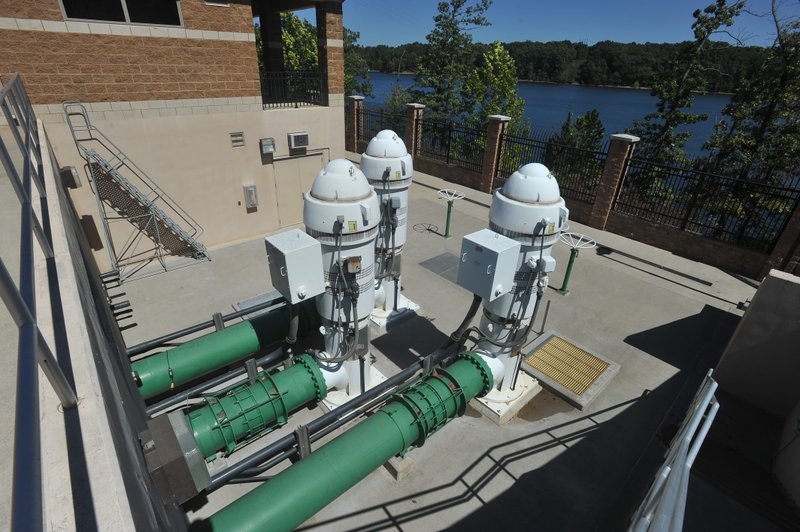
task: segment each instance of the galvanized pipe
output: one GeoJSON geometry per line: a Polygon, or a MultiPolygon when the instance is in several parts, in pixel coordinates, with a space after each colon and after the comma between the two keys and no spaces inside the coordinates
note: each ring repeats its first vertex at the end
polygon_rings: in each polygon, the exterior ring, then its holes
{"type": "Polygon", "coordinates": [[[493,387],[492,374],[480,356],[467,352],[459,360],[445,369],[439,368],[394,395],[382,409],[300,461],[277,475],[264,485],[242,497],[204,521],[195,525],[197,529],[226,531],[291,530],[298,526],[393,456],[423,444],[427,437],[456,417],[462,415],[470,399],[488,392],[493,387]]]}

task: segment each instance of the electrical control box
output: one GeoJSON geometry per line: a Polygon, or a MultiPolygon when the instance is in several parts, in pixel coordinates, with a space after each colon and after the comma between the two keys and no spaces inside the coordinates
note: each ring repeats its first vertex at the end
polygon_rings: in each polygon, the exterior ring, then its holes
{"type": "Polygon", "coordinates": [[[492,301],[505,294],[511,289],[517,267],[521,245],[516,241],[488,229],[484,229],[463,237],[457,281],[459,285],[487,300],[492,301]]]}
{"type": "Polygon", "coordinates": [[[273,286],[278,291],[293,305],[306,299],[315,297],[325,291],[325,283],[323,273],[321,243],[298,228],[270,236],[265,238],[268,265],[273,286]]]}

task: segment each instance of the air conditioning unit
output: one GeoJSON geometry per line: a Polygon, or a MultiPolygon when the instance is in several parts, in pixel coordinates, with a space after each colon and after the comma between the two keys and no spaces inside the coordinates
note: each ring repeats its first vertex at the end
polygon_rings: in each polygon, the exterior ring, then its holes
{"type": "Polygon", "coordinates": [[[309,136],[308,132],[299,132],[295,133],[288,133],[288,143],[290,149],[307,148],[309,145],[309,136]]]}

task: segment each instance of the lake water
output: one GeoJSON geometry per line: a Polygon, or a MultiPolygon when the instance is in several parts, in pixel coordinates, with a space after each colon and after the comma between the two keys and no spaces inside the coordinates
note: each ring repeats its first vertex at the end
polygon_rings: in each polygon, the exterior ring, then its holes
{"type": "MultiPolygon", "coordinates": [[[[517,87],[519,96],[525,100],[525,117],[529,118],[535,131],[559,130],[570,109],[576,117],[594,108],[598,110],[608,136],[615,133],[622,133],[637,119],[642,119],[647,114],[655,111],[656,99],[646,90],[547,84],[526,82],[520,82],[517,87]]],[[[709,120],[688,127],[694,133],[686,145],[686,151],[691,155],[700,155],[702,145],[713,133],[714,124],[722,118],[721,110],[729,101],[729,95],[703,95],[696,97],[691,112],[709,114],[709,120]]],[[[398,80],[402,87],[413,86],[414,76],[377,73],[370,73],[374,95],[366,99],[367,106],[380,106],[398,80]]]]}

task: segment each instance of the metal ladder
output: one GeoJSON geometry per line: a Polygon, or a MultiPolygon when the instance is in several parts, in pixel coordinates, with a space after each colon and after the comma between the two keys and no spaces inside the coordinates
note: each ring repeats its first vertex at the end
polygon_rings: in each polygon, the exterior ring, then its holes
{"type": "Polygon", "coordinates": [[[64,102],[63,107],[70,130],[80,155],[86,162],[86,169],[103,223],[104,238],[110,257],[113,270],[119,272],[120,280],[130,279],[150,263],[157,261],[165,271],[185,264],[165,260],[169,255],[193,260],[210,260],[206,248],[197,239],[202,232],[202,227],[169,196],[120,149],[91,122],[85,106],[79,102],[64,102]],[[120,235],[120,231],[112,231],[111,225],[123,220],[134,226],[125,239],[117,237],[116,242],[112,234],[120,235]],[[145,240],[151,243],[143,246],[145,240]]]}

